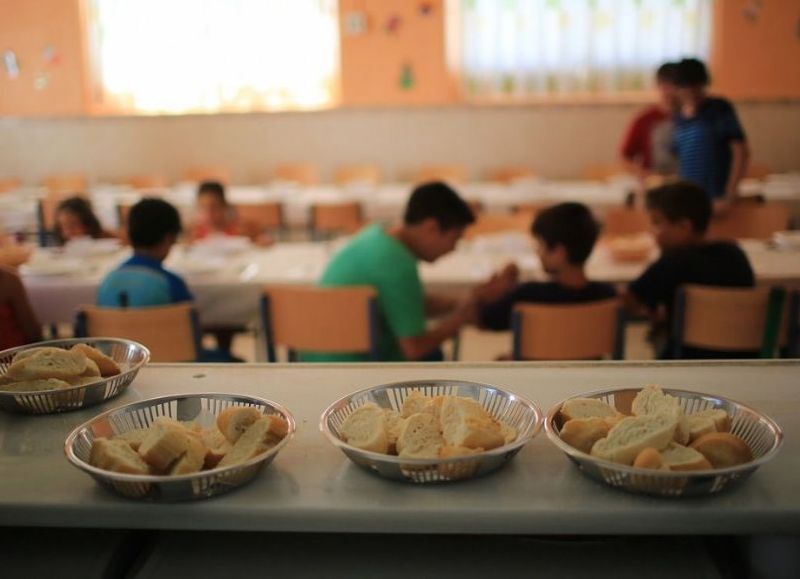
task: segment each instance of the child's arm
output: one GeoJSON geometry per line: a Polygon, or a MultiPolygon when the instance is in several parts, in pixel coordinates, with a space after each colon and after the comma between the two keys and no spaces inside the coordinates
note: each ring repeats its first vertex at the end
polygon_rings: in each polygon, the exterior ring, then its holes
{"type": "Polygon", "coordinates": [[[739,184],[744,177],[746,173],[750,158],[750,151],[747,142],[742,140],[737,140],[730,143],[732,155],[731,167],[726,187],[725,196],[728,200],[734,200],[738,195],[739,184]]]}

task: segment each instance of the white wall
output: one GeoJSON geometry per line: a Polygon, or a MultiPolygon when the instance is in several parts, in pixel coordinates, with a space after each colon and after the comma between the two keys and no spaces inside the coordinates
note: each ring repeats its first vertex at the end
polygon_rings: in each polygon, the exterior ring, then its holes
{"type": "MultiPolygon", "coordinates": [[[[637,107],[632,105],[568,105],[527,107],[461,107],[402,109],[359,109],[304,113],[133,118],[0,119],[0,177],[12,176],[34,185],[45,175],[58,172],[86,172],[92,180],[106,182],[132,174],[159,173],[176,180],[187,166],[212,163],[229,167],[236,183],[254,183],[266,180],[271,166],[280,162],[303,161],[318,163],[326,178],[338,164],[369,162],[381,164],[388,179],[402,179],[421,163],[457,163],[467,166],[475,179],[490,167],[515,164],[529,165],[546,177],[576,177],[587,164],[612,161],[624,126],[637,107]]],[[[753,148],[755,159],[777,171],[800,169],[800,101],[776,103],[740,103],[738,107],[753,148]]]]}

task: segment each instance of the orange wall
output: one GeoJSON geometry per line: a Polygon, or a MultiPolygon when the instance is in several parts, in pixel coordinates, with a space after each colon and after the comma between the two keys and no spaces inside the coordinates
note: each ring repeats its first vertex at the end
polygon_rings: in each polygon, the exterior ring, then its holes
{"type": "Polygon", "coordinates": [[[714,89],[730,97],[740,99],[775,99],[800,97],[800,0],[764,0],[758,18],[751,22],[743,13],[746,7],[751,4],[750,0],[717,0],[713,63],[714,89]]]}
{"type": "Polygon", "coordinates": [[[0,61],[0,114],[31,115],[72,115],[86,112],[84,51],[80,0],[0,0],[0,52],[13,49],[19,62],[20,74],[16,79],[11,79],[0,61]],[[47,45],[52,45],[58,58],[57,63],[48,63],[42,55],[47,45]],[[40,74],[47,75],[47,86],[37,90],[34,85],[36,77],[40,74]]]}
{"type": "Polygon", "coordinates": [[[450,103],[456,100],[455,86],[448,72],[445,47],[444,0],[428,1],[432,9],[428,15],[421,15],[419,6],[426,3],[419,0],[339,0],[341,40],[342,100],[345,106],[398,105],[430,105],[450,103]],[[348,14],[355,12],[365,14],[367,23],[366,33],[350,37],[345,29],[345,20],[348,14]],[[401,74],[405,64],[410,65],[413,78],[413,87],[401,88],[401,74]],[[387,32],[386,27],[393,17],[399,18],[399,25],[394,33],[387,32]]]}

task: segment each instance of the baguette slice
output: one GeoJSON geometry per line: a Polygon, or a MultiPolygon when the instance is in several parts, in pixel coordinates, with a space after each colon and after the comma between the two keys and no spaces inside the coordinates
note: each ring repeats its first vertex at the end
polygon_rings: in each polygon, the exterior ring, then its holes
{"type": "Polygon", "coordinates": [[[262,417],[263,413],[257,408],[250,406],[237,406],[224,409],[218,416],[216,422],[218,428],[222,433],[232,444],[236,442],[241,435],[254,423],[262,417]]]}
{"type": "Polygon", "coordinates": [[[485,451],[485,449],[481,448],[471,448],[445,445],[440,448],[439,454],[440,458],[444,458],[444,459],[475,455],[485,451]]]}
{"type": "Polygon", "coordinates": [[[138,451],[138,450],[142,443],[149,433],[149,429],[145,428],[141,428],[128,431],[117,435],[112,439],[117,440],[121,440],[127,443],[133,450],[138,451]]]}
{"type": "Polygon", "coordinates": [[[95,363],[99,369],[100,375],[104,377],[108,377],[120,374],[121,370],[118,364],[111,358],[95,348],[85,344],[76,344],[70,349],[84,355],[95,363]]]}
{"type": "Polygon", "coordinates": [[[440,421],[444,439],[447,444],[453,446],[462,446],[472,448],[481,448],[488,450],[505,445],[505,438],[500,424],[492,418],[478,402],[472,399],[452,396],[445,398],[442,404],[440,421]]]}
{"type": "Polygon", "coordinates": [[[689,446],[703,455],[711,464],[715,468],[724,468],[746,463],[753,460],[753,453],[745,441],[739,437],[729,433],[710,433],[700,437],[689,446]]]}
{"type": "Polygon", "coordinates": [[[633,467],[654,470],[669,470],[669,467],[665,463],[661,454],[657,449],[650,447],[644,449],[638,454],[633,463],[633,467]]]}
{"type": "Polygon", "coordinates": [[[20,380],[43,379],[54,378],[66,381],[83,375],[87,368],[87,358],[79,353],[57,348],[47,348],[19,360],[15,360],[9,367],[7,371],[8,376],[20,380]]]}
{"type": "Polygon", "coordinates": [[[138,453],[151,467],[158,471],[167,472],[173,464],[194,446],[197,436],[175,421],[168,419],[158,418],[149,429],[148,433],[139,446],[138,453]]]}
{"type": "Polygon", "coordinates": [[[265,452],[276,445],[288,433],[288,424],[282,417],[275,415],[265,415],[251,425],[247,429],[239,438],[232,448],[218,463],[217,467],[227,467],[245,462],[265,452]]]}
{"type": "Polygon", "coordinates": [[[702,454],[695,450],[672,442],[666,448],[661,451],[661,455],[666,466],[673,471],[683,471],[706,470],[712,469],[712,465],[702,454]]]}
{"type": "Polygon", "coordinates": [[[432,400],[432,398],[427,396],[416,390],[414,390],[406,397],[403,403],[401,414],[402,418],[407,418],[414,414],[424,412],[426,411],[426,407],[432,400]]]}
{"type": "Polygon", "coordinates": [[[499,423],[504,439],[504,444],[509,444],[513,442],[517,439],[518,435],[517,429],[513,426],[505,422],[501,421],[499,423]]]}
{"type": "Polygon", "coordinates": [[[731,422],[730,417],[726,411],[721,409],[710,409],[692,414],[689,417],[701,417],[709,419],[713,421],[717,432],[730,432],[731,426],[731,422]]]}
{"type": "Polygon", "coordinates": [[[43,352],[48,352],[65,351],[61,348],[43,346],[41,347],[37,347],[29,348],[18,353],[14,355],[13,362],[20,361],[24,359],[43,352]]]}
{"type": "Polygon", "coordinates": [[[608,404],[600,400],[589,398],[573,398],[565,402],[560,409],[560,413],[564,422],[577,418],[603,418],[607,417],[612,418],[620,414],[617,410],[608,404]]]}
{"type": "Polygon", "coordinates": [[[662,413],[666,413],[675,417],[678,422],[675,437],[676,442],[683,445],[688,443],[690,439],[690,427],[688,421],[683,412],[678,399],[670,395],[665,394],[659,385],[647,385],[635,397],[632,404],[632,411],[635,416],[641,416],[662,413]]]}
{"type": "Polygon", "coordinates": [[[386,419],[383,409],[370,402],[358,408],[345,419],[340,429],[340,433],[345,442],[357,448],[364,450],[387,454],[389,447],[389,437],[387,433],[386,419]]]}
{"type": "Polygon", "coordinates": [[[611,426],[606,419],[598,417],[592,417],[588,418],[578,418],[570,420],[566,423],[560,431],[560,438],[569,445],[585,453],[590,453],[595,443],[599,440],[607,436],[611,428],[611,426]]]}
{"type": "Polygon", "coordinates": [[[440,431],[438,422],[432,414],[426,413],[417,413],[406,419],[397,442],[398,456],[406,458],[437,458],[444,444],[444,440],[440,431]]]}
{"type": "Polygon", "coordinates": [[[383,409],[385,421],[385,428],[387,436],[388,448],[388,452],[391,454],[397,454],[396,446],[397,440],[403,427],[405,420],[396,411],[389,409],[383,409]]]}
{"type": "Polygon", "coordinates": [[[207,451],[207,447],[198,436],[188,436],[186,450],[182,456],[170,467],[169,475],[182,475],[194,473],[200,471],[203,467],[207,451]]]}
{"type": "Polygon", "coordinates": [[[15,380],[8,378],[0,382],[0,391],[17,392],[30,392],[50,390],[59,390],[72,387],[72,385],[66,381],[54,378],[42,379],[37,379],[15,380]]]}
{"type": "Polygon", "coordinates": [[[690,441],[693,441],[706,434],[716,432],[717,430],[714,420],[708,417],[695,415],[694,414],[686,417],[688,424],[690,441]]]}
{"type": "Polygon", "coordinates": [[[120,440],[110,440],[106,438],[98,438],[93,441],[89,459],[91,465],[101,469],[120,473],[142,475],[150,474],[149,466],[130,446],[127,442],[120,440]]]}
{"type": "Polygon", "coordinates": [[[200,432],[201,438],[207,449],[204,459],[204,468],[210,469],[216,467],[222,458],[234,447],[221,432],[215,427],[211,427],[200,432]]]}
{"type": "Polygon", "coordinates": [[[591,454],[599,458],[622,464],[631,465],[640,452],[646,448],[651,447],[661,450],[666,447],[673,439],[677,425],[677,418],[666,413],[648,415],[625,418],[612,428],[606,438],[599,439],[592,447],[591,454]]]}

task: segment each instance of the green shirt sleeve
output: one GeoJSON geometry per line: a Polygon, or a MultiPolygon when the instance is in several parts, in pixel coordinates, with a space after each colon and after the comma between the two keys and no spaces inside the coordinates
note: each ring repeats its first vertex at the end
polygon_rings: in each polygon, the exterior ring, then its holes
{"type": "Polygon", "coordinates": [[[379,306],[393,335],[398,338],[405,338],[418,336],[424,334],[426,330],[424,291],[415,265],[397,264],[394,268],[384,270],[381,280],[377,280],[378,298],[379,306]]]}

